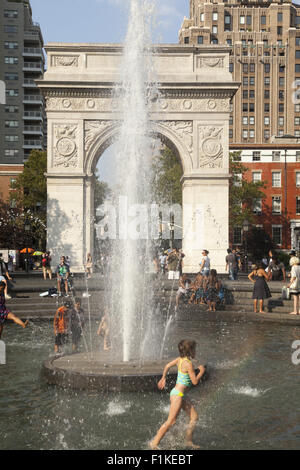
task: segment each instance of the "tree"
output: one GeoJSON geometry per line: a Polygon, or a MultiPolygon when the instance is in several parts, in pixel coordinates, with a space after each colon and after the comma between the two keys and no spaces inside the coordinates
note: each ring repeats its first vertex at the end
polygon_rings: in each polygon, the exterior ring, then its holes
{"type": "Polygon", "coordinates": [[[262,228],[256,227],[252,227],[247,236],[247,243],[248,251],[251,255],[251,258],[255,261],[259,261],[268,254],[270,250],[274,250],[274,244],[271,238],[267,232],[262,228]]]}
{"type": "Polygon", "coordinates": [[[10,207],[9,203],[0,200],[0,247],[10,249],[22,249],[24,241],[24,224],[22,221],[22,211],[19,209],[10,207]]]}
{"type": "Polygon", "coordinates": [[[14,184],[10,195],[11,205],[14,205],[22,215],[23,219],[19,221],[24,225],[24,220],[28,220],[30,227],[30,235],[32,239],[32,243],[38,243],[40,247],[45,246],[46,232],[47,187],[46,179],[47,163],[47,156],[46,151],[32,150],[27,162],[25,162],[23,172],[17,178],[14,184]]]}
{"type": "Polygon", "coordinates": [[[154,159],[153,164],[153,197],[156,202],[162,204],[182,204],[182,191],[181,178],[183,173],[181,164],[176,154],[169,148],[165,147],[154,159]]]}
{"type": "Polygon", "coordinates": [[[255,214],[253,211],[253,207],[256,201],[266,199],[263,190],[266,186],[266,183],[262,181],[257,182],[247,181],[244,177],[248,170],[249,169],[240,162],[240,156],[241,152],[230,152],[230,172],[232,176],[230,185],[229,200],[229,219],[231,227],[238,226],[242,226],[244,221],[247,219],[250,223],[255,223],[255,214]]]}

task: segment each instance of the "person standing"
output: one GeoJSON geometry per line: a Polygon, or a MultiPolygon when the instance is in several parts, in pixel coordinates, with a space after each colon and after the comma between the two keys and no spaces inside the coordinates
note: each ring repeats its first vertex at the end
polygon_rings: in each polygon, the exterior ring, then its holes
{"type": "Polygon", "coordinates": [[[254,313],[257,313],[257,302],[259,299],[259,309],[260,307],[259,313],[264,313],[264,299],[271,298],[271,293],[268,286],[266,281],[268,281],[269,277],[266,273],[262,263],[257,267],[255,264],[253,270],[248,277],[250,281],[254,283],[253,295],[252,297],[254,301],[254,313]]]}
{"type": "Polygon", "coordinates": [[[54,317],[54,323],[55,343],[54,350],[56,353],[60,352],[62,347],[67,343],[68,338],[69,310],[71,306],[70,302],[65,302],[64,305],[57,310],[54,317]]]}
{"type": "Polygon", "coordinates": [[[200,264],[200,271],[203,276],[208,277],[210,272],[210,258],[208,257],[209,251],[205,250],[203,250],[202,253],[203,257],[200,264]]]}
{"type": "Polygon", "coordinates": [[[167,260],[168,266],[168,272],[169,270],[168,279],[171,280],[179,280],[179,261],[180,263],[178,251],[175,247],[168,256],[167,260]]]}
{"type": "Polygon", "coordinates": [[[290,288],[290,294],[293,295],[294,301],[294,308],[293,312],[290,312],[291,314],[298,315],[300,314],[300,260],[297,256],[293,256],[292,262],[291,266],[292,266],[290,283],[288,287],[290,288]]]}
{"type": "Polygon", "coordinates": [[[225,270],[229,272],[229,280],[234,281],[238,280],[237,279],[238,267],[238,261],[235,253],[233,253],[231,249],[227,249],[227,253],[228,253],[225,259],[226,263],[226,265],[225,270]]]}
{"type": "Polygon", "coordinates": [[[68,279],[70,271],[69,266],[66,262],[65,258],[63,255],[60,259],[60,263],[57,267],[56,271],[57,277],[57,284],[59,295],[60,296],[62,295],[61,288],[61,283],[64,282],[65,289],[66,295],[67,296],[69,295],[68,292],[69,291],[68,286],[68,279]]]}
{"type": "Polygon", "coordinates": [[[4,292],[5,288],[5,284],[2,280],[0,283],[0,340],[3,330],[4,325],[8,319],[9,320],[10,320],[17,324],[21,326],[25,329],[27,327],[28,321],[27,319],[24,323],[20,318],[13,314],[10,310],[6,308],[5,301],[5,297],[4,292]]]}
{"type": "Polygon", "coordinates": [[[86,267],[87,279],[90,279],[91,277],[93,265],[91,253],[89,253],[87,254],[86,267]]]}
{"type": "Polygon", "coordinates": [[[71,310],[70,315],[70,327],[72,335],[72,351],[75,352],[78,348],[82,335],[85,321],[84,320],[84,311],[81,306],[81,299],[79,298],[75,298],[74,306],[71,310]]]}
{"type": "Polygon", "coordinates": [[[42,256],[42,265],[44,280],[46,280],[47,276],[47,272],[49,276],[49,279],[52,279],[51,262],[50,250],[46,252],[44,252],[42,256]]]}
{"type": "Polygon", "coordinates": [[[4,282],[5,286],[4,293],[6,301],[11,299],[11,296],[8,295],[8,285],[7,280],[12,281],[12,279],[9,274],[6,264],[3,259],[2,256],[3,256],[1,252],[0,255],[0,281],[4,282]]]}
{"type": "Polygon", "coordinates": [[[163,252],[162,252],[159,257],[160,266],[161,274],[165,274],[166,267],[166,263],[167,257],[165,253],[163,252]]]}

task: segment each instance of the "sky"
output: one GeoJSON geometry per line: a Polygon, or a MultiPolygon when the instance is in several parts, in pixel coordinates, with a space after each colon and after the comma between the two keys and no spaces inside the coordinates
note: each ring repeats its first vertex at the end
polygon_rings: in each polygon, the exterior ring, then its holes
{"type": "MultiPolygon", "coordinates": [[[[126,33],[127,23],[128,0],[31,0],[34,21],[40,23],[44,39],[45,45],[49,42],[85,42],[118,43],[123,42],[126,33]]],[[[158,11],[156,37],[154,42],[159,43],[178,43],[178,32],[182,23],[184,16],[189,16],[189,0],[157,0],[157,13],[158,11]]]]}

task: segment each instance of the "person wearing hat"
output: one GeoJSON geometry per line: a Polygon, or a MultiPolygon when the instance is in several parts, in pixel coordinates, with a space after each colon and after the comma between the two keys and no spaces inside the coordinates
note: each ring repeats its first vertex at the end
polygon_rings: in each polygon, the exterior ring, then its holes
{"type": "Polygon", "coordinates": [[[289,253],[290,257],[290,262],[289,260],[290,267],[292,267],[294,263],[294,260],[295,258],[298,259],[296,253],[296,252],[297,251],[293,250],[289,253]]]}
{"type": "Polygon", "coordinates": [[[54,349],[55,353],[60,353],[60,348],[66,344],[68,339],[69,310],[71,306],[71,302],[65,302],[62,307],[58,308],[55,314],[54,321],[55,344],[54,349]]]}
{"type": "Polygon", "coordinates": [[[293,256],[290,261],[290,264],[292,268],[291,273],[291,277],[290,284],[286,287],[290,288],[290,294],[293,295],[294,299],[294,311],[289,313],[296,315],[300,314],[300,260],[297,256],[293,256]]]}

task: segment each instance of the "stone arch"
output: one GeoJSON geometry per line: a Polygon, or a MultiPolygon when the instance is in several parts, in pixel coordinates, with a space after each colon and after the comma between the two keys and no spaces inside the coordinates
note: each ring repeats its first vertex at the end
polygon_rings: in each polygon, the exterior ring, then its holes
{"type": "MultiPolygon", "coordinates": [[[[175,152],[179,159],[184,173],[188,173],[193,169],[192,148],[193,143],[192,132],[192,121],[188,122],[172,121],[151,121],[151,132],[158,137],[169,147],[175,152]],[[182,130],[189,128],[189,132],[182,132],[182,130]],[[180,128],[181,136],[177,133],[180,128]]],[[[98,161],[102,154],[115,140],[120,126],[116,121],[95,121],[85,121],[85,157],[84,170],[89,177],[94,174],[98,161]]]]}

